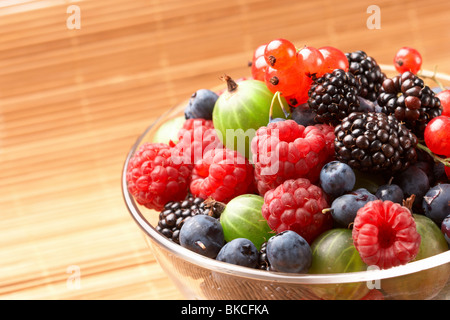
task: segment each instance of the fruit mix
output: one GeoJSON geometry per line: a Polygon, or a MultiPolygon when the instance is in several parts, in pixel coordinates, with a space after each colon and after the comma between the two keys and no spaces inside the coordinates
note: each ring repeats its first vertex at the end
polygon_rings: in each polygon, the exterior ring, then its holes
{"type": "Polygon", "coordinates": [[[255,49],[251,63],[251,77],[237,80],[225,75],[226,89],[218,93],[203,88],[193,94],[177,127],[168,128],[179,133],[172,140],[144,143],[130,160],[127,170],[128,189],[139,204],[160,212],[157,230],[173,242],[207,257],[246,267],[287,273],[319,273],[365,271],[370,266],[387,269],[448,250],[450,240],[450,90],[443,87],[435,76],[428,78],[438,86],[432,89],[426,85],[421,70],[422,59],[417,49],[401,48],[395,56],[393,63],[399,74],[391,78],[385,75],[375,60],[363,51],[345,53],[334,47],[297,47],[287,39],[276,39],[255,49]]]}

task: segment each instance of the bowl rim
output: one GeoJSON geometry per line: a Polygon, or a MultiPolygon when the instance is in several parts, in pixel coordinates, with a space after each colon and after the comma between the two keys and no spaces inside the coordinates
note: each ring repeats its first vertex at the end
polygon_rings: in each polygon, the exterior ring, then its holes
{"type": "MultiPolygon", "coordinates": [[[[344,273],[310,274],[296,274],[262,270],[249,268],[228,263],[209,258],[193,252],[171,241],[161,234],[149,223],[140,209],[140,207],[129,192],[127,187],[126,174],[126,169],[131,158],[150,130],[152,130],[159,122],[178,109],[185,106],[181,104],[171,108],[158,117],[138,138],[129,151],[126,158],[122,169],[121,182],[122,195],[129,212],[142,231],[161,247],[174,256],[196,265],[201,268],[208,269],[215,272],[225,273],[244,278],[255,279],[262,281],[287,283],[292,284],[332,284],[345,283],[366,282],[402,276],[437,267],[450,263],[450,249],[444,252],[433,256],[399,266],[386,269],[379,269],[375,267],[369,267],[367,271],[363,271],[344,273]]],[[[428,76],[435,76],[441,79],[450,81],[450,76],[446,74],[438,73],[423,69],[422,74],[428,76]]],[[[381,70],[395,71],[394,67],[380,64],[381,70]]]]}

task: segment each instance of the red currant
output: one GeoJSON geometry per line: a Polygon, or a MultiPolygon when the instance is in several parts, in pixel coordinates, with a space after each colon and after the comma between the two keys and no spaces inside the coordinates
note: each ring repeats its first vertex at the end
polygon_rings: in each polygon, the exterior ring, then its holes
{"type": "Polygon", "coordinates": [[[259,57],[255,59],[252,63],[251,70],[253,79],[257,80],[264,81],[265,73],[268,66],[264,57],[265,56],[259,56],[259,57]]]}
{"type": "Polygon", "coordinates": [[[422,58],[420,54],[416,49],[408,47],[402,47],[396,54],[394,58],[394,65],[396,69],[399,73],[403,73],[409,71],[415,74],[420,70],[422,63],[422,58]]]}
{"type": "Polygon", "coordinates": [[[286,97],[286,99],[292,107],[296,107],[307,102],[308,98],[309,98],[308,93],[312,83],[312,79],[304,73],[303,79],[301,84],[297,89],[297,90],[293,95],[289,96],[286,97]]]}
{"type": "Polygon", "coordinates": [[[279,91],[286,97],[294,94],[302,84],[304,75],[304,72],[299,64],[293,64],[290,68],[283,70],[278,70],[273,68],[269,66],[266,70],[265,77],[265,81],[267,86],[272,93],[279,91]]]}
{"type": "Polygon", "coordinates": [[[253,57],[253,61],[260,57],[264,55],[265,49],[267,45],[268,44],[263,44],[259,46],[258,46],[254,52],[253,57]]]}
{"type": "Polygon", "coordinates": [[[442,109],[442,115],[450,117],[450,90],[448,89],[440,92],[436,95],[440,100],[442,109]]]}
{"type": "Polygon", "coordinates": [[[343,70],[347,72],[349,67],[349,63],[345,53],[334,47],[328,46],[317,49],[322,53],[324,60],[322,69],[317,76],[319,77],[326,73],[332,72],[335,69],[339,69],[343,70]]]}
{"type": "Polygon", "coordinates": [[[444,116],[441,115],[432,119],[427,125],[425,129],[424,136],[425,144],[434,154],[443,156],[450,157],[450,117],[444,116]]]}
{"type": "Polygon", "coordinates": [[[295,45],[291,42],[285,39],[275,39],[268,43],[265,49],[265,53],[264,54],[267,64],[273,68],[279,70],[283,70],[288,68],[293,65],[296,61],[296,49],[295,45]]]}
{"type": "Polygon", "coordinates": [[[311,75],[319,73],[322,68],[324,62],[324,58],[321,52],[317,49],[313,47],[303,47],[297,54],[298,60],[302,58],[303,63],[306,75],[310,76],[311,75]]]}
{"type": "Polygon", "coordinates": [[[445,166],[447,167],[445,167],[445,172],[448,178],[450,179],[450,167],[445,166]]]}
{"type": "Polygon", "coordinates": [[[264,76],[267,66],[264,56],[265,49],[267,45],[268,44],[264,44],[257,47],[253,54],[251,67],[251,71],[253,79],[257,80],[264,81],[264,76]]]}

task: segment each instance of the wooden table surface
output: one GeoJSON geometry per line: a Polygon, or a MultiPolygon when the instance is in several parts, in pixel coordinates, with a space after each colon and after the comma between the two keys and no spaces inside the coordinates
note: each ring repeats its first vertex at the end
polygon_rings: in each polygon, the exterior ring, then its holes
{"type": "Polygon", "coordinates": [[[382,63],[391,64],[395,51],[405,45],[417,48],[422,54],[425,68],[450,72],[450,2],[445,0],[375,1],[221,0],[90,0],[14,1],[0,0],[0,299],[184,299],[159,267],[147,245],[140,230],[130,217],[121,195],[120,177],[126,154],[139,134],[164,111],[187,98],[197,89],[213,87],[220,84],[219,76],[225,73],[237,78],[251,75],[247,63],[256,47],[275,38],[288,38],[298,46],[335,46],[346,52],[362,49],[382,63]],[[366,24],[371,15],[367,10],[374,3],[380,8],[380,29],[369,29],[366,24]]]}

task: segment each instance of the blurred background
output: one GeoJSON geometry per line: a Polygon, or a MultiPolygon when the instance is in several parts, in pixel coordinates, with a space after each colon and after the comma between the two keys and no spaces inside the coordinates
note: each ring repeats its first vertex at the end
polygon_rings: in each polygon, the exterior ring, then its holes
{"type": "Polygon", "coordinates": [[[247,64],[257,46],[276,38],[287,38],[298,46],[335,46],[345,52],[363,50],[382,64],[391,64],[396,51],[403,46],[411,46],[421,51],[424,68],[450,73],[450,1],[441,0],[364,1],[232,0],[82,0],[78,1],[60,0],[37,1],[27,0],[0,0],[0,299],[183,299],[149,252],[139,228],[131,218],[122,199],[120,181],[123,163],[130,148],[138,136],[165,111],[188,98],[197,89],[214,87],[220,84],[219,78],[224,72],[235,78],[251,76],[247,64]],[[367,10],[372,4],[380,9],[378,30],[371,24],[374,12],[367,10]]]}

